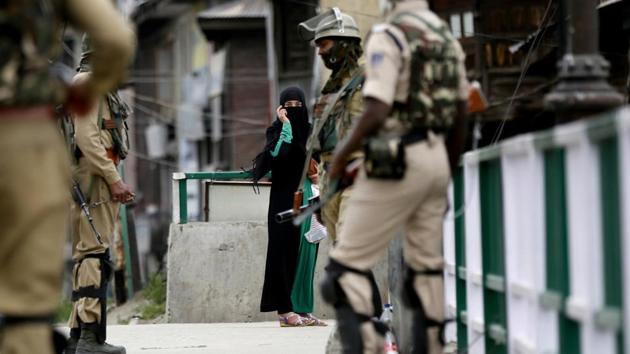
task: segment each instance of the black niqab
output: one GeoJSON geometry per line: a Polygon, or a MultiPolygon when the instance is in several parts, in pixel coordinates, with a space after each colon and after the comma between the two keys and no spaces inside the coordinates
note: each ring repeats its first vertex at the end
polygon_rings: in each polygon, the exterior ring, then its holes
{"type": "Polygon", "coordinates": [[[291,143],[283,142],[276,156],[272,157],[271,152],[276,147],[282,128],[282,123],[277,119],[267,131],[267,142],[262,156],[266,159],[265,165],[269,167],[272,173],[272,184],[270,192],[268,215],[268,239],[265,275],[260,308],[262,312],[277,311],[281,313],[292,311],[291,292],[297,266],[300,240],[300,229],[289,222],[280,224],[275,221],[275,215],[279,212],[293,208],[293,196],[298,187],[306,157],[306,143],[310,129],[306,104],[303,91],[296,87],[291,87],[284,90],[280,97],[280,104],[284,105],[287,101],[296,100],[302,102],[302,107],[285,107],[291,124],[293,138],[291,143]]]}
{"type": "Polygon", "coordinates": [[[306,151],[306,144],[310,127],[307,107],[306,106],[306,102],[303,91],[298,87],[293,86],[283,90],[280,96],[280,103],[287,111],[287,115],[291,123],[293,139],[302,150],[306,151]],[[285,107],[285,103],[292,100],[296,100],[302,103],[302,107],[285,107]]]}
{"type": "MultiPolygon", "coordinates": [[[[287,115],[291,123],[293,139],[296,147],[303,152],[306,153],[306,145],[310,131],[310,125],[304,92],[299,87],[293,86],[282,91],[280,98],[280,103],[287,111],[287,115]],[[284,107],[285,103],[292,100],[297,100],[302,102],[302,107],[284,107]]],[[[252,174],[255,182],[265,176],[272,168],[268,155],[276,146],[281,133],[283,124],[277,117],[272,124],[266,131],[266,143],[263,150],[253,161],[252,174]]]]}

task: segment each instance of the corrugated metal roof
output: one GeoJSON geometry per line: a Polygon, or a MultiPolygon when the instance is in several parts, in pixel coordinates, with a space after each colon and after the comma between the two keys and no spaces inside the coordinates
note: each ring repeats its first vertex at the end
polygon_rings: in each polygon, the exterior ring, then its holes
{"type": "Polygon", "coordinates": [[[217,5],[201,12],[197,15],[199,19],[228,19],[251,18],[263,18],[268,16],[270,12],[270,7],[267,0],[236,0],[223,4],[217,5]]]}

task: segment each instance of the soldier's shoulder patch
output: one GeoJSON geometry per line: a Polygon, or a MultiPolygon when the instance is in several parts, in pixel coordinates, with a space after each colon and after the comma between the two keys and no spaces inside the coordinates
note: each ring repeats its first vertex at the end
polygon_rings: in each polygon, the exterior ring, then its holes
{"type": "Polygon", "coordinates": [[[377,53],[372,53],[370,57],[370,65],[373,67],[378,67],[383,61],[385,56],[384,53],[380,52],[375,52],[377,53]]]}

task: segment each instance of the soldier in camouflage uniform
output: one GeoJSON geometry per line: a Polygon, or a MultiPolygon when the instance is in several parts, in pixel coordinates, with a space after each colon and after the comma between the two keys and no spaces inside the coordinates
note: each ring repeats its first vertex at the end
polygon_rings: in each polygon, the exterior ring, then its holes
{"type": "MultiPolygon", "coordinates": [[[[132,202],[135,193],[123,182],[116,166],[127,156],[128,150],[127,130],[125,121],[130,110],[116,92],[112,91],[103,96],[86,115],[74,117],[74,140],[76,144],[72,150],[75,160],[73,171],[73,178],[79,185],[90,206],[95,228],[102,238],[102,243],[96,238],[95,233],[78,204],[73,204],[71,215],[71,231],[74,246],[73,259],[76,263],[73,272],[73,309],[69,321],[71,336],[67,354],[74,354],[75,345],[77,354],[113,354],[125,353],[125,348],[106,344],[106,309],[107,287],[113,273],[113,266],[110,260],[109,246],[113,244],[114,234],[119,218],[120,203],[132,202]]],[[[91,49],[89,39],[84,36],[81,63],[75,81],[81,81],[89,76],[91,49]]]]}
{"type": "Polygon", "coordinates": [[[411,353],[442,353],[442,343],[438,335],[444,320],[442,237],[443,216],[447,207],[447,189],[450,177],[450,169],[455,167],[461,153],[465,134],[465,114],[468,86],[465,74],[463,50],[444,22],[429,9],[425,0],[397,2],[386,23],[373,27],[366,46],[366,81],[363,88],[366,108],[347,140],[334,157],[329,173],[331,179],[341,176],[348,155],[364,142],[366,147],[364,167],[356,180],[338,245],[332,250],[326,278],[322,285],[322,293],[326,301],[335,305],[340,331],[345,353],[381,353],[383,349],[383,327],[371,319],[376,310],[373,303],[374,294],[366,274],[383,254],[398,229],[404,227],[405,234],[403,255],[406,266],[402,299],[413,315],[411,353]]]}
{"type": "MultiPolygon", "coordinates": [[[[360,90],[364,80],[363,69],[358,62],[363,52],[360,44],[361,36],[353,17],[341,12],[337,7],[301,23],[298,27],[299,34],[304,40],[313,41],[325,65],[332,73],[323,88],[314,109],[314,128],[308,147],[311,151],[320,153],[320,165],[318,169],[318,177],[321,195],[326,195],[328,191],[328,180],[325,172],[332,158],[334,150],[338,142],[344,138],[352,124],[352,120],[360,115],[363,107],[363,102],[360,90]]],[[[336,243],[338,230],[343,221],[343,215],[345,208],[345,202],[349,196],[352,189],[348,188],[332,197],[321,211],[322,220],[332,241],[336,243]]],[[[354,159],[362,155],[357,151],[348,157],[354,159]]]]}
{"type": "Polygon", "coordinates": [[[53,354],[53,348],[50,324],[60,299],[64,240],[66,235],[67,207],[70,197],[70,181],[68,161],[53,115],[53,107],[65,97],[72,100],[74,109],[80,109],[120,81],[133,51],[133,32],[108,0],[9,0],[0,2],[0,152],[0,222],[2,229],[0,240],[0,353],[5,354],[53,354]],[[60,53],[61,28],[64,21],[91,34],[95,43],[94,70],[92,76],[81,84],[72,86],[67,90],[51,77],[49,71],[49,60],[54,60],[60,53]]]}

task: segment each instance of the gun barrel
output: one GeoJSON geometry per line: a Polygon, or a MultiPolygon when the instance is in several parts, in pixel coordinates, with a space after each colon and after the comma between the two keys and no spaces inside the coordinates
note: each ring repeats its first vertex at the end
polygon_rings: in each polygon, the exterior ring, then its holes
{"type": "Polygon", "coordinates": [[[74,183],[72,187],[72,194],[73,200],[83,208],[86,203],[82,193],[78,184],[74,183]]]}
{"type": "Polygon", "coordinates": [[[100,234],[97,230],[95,226],[91,215],[89,209],[88,205],[78,183],[74,182],[72,188],[72,196],[73,200],[77,203],[82,210],[86,217],[91,228],[92,229],[99,244],[103,244],[103,242],[100,234]]]}
{"type": "Polygon", "coordinates": [[[284,223],[292,219],[294,215],[293,209],[290,209],[285,211],[277,213],[275,216],[275,221],[278,223],[284,223]]]}
{"type": "Polygon", "coordinates": [[[275,215],[275,221],[278,223],[283,223],[287,222],[291,220],[298,215],[299,215],[306,209],[310,206],[312,201],[317,199],[313,198],[309,199],[309,203],[306,205],[300,206],[298,213],[294,212],[294,209],[290,209],[280,212],[275,215]]]}

